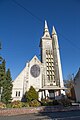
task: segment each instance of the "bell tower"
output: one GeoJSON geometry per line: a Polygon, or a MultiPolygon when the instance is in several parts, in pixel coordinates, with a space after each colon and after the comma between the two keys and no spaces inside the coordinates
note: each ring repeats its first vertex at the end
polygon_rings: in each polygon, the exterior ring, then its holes
{"type": "Polygon", "coordinates": [[[44,72],[43,83],[44,83],[43,87],[44,87],[48,86],[46,87],[51,89],[49,90],[53,89],[51,90],[55,90],[56,87],[56,90],[61,90],[61,93],[64,94],[65,94],[63,90],[61,89],[64,88],[63,78],[62,75],[62,71],[60,57],[59,49],[58,40],[57,34],[55,29],[53,26],[52,33],[51,37],[49,31],[47,23],[45,20],[44,30],[43,35],[40,42],[41,52],[41,61],[44,67],[44,69],[43,74],[44,72]]]}
{"type": "MultiPolygon", "coordinates": [[[[52,44],[53,48],[54,62],[55,75],[55,79],[57,84],[56,85],[62,88],[63,87],[64,87],[63,79],[62,72],[61,64],[60,57],[59,47],[57,34],[55,29],[53,25],[52,34],[52,44]]],[[[65,91],[61,90],[61,93],[64,94],[65,94],[65,91]]]]}
{"type": "Polygon", "coordinates": [[[40,43],[41,51],[41,60],[45,68],[45,78],[44,76],[45,81],[44,79],[45,87],[47,85],[51,86],[49,85],[56,85],[55,76],[54,62],[53,49],[52,43],[52,39],[49,32],[46,20],[45,22],[45,25],[43,35],[41,39],[41,45],[40,43]]]}

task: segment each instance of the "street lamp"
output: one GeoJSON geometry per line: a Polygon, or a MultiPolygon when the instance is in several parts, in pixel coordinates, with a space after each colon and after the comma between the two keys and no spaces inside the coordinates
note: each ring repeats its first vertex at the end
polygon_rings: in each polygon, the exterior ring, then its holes
{"type": "Polygon", "coordinates": [[[1,101],[1,97],[3,89],[3,87],[1,87],[0,90],[0,103],[1,101]]]}

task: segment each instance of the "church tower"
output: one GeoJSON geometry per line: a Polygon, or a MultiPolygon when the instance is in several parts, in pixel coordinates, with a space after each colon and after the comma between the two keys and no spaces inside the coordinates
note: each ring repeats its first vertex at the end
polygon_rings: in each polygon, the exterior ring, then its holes
{"type": "MultiPolygon", "coordinates": [[[[55,79],[57,84],[56,85],[62,88],[64,87],[63,79],[62,72],[61,64],[60,57],[59,46],[58,41],[58,37],[55,29],[53,25],[52,34],[52,44],[53,48],[54,62],[55,75],[55,79]]],[[[62,89],[61,92],[62,94],[66,94],[65,93],[62,89]]]]}
{"type": "Polygon", "coordinates": [[[61,93],[64,94],[66,93],[62,90],[59,89],[64,88],[62,73],[60,58],[59,47],[58,43],[58,39],[56,31],[54,27],[53,26],[52,33],[51,37],[49,31],[48,26],[46,20],[45,23],[43,35],[41,39],[40,45],[41,49],[41,61],[43,64],[45,69],[44,70],[44,74],[43,85],[43,89],[44,87],[49,88],[53,90],[56,88],[56,90],[60,90],[61,93]]]}
{"type": "Polygon", "coordinates": [[[54,64],[53,49],[52,43],[52,39],[49,32],[46,20],[45,23],[45,24],[43,36],[41,39],[41,60],[43,64],[45,67],[45,71],[46,71],[45,75],[45,79],[44,82],[45,80],[45,85],[56,85],[55,77],[54,64]]]}

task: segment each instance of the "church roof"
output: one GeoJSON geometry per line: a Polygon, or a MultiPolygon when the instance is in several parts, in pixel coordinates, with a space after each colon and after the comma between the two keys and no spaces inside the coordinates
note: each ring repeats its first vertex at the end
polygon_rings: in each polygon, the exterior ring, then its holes
{"type": "Polygon", "coordinates": [[[35,55],[31,60],[30,62],[34,60],[39,62],[40,64],[41,62],[36,55],[35,55]]]}

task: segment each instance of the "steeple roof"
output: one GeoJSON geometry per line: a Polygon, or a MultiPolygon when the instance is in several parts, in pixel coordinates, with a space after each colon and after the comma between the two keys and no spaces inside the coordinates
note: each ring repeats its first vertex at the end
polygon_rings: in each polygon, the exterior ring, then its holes
{"type": "Polygon", "coordinates": [[[56,35],[56,31],[53,25],[52,31],[52,35],[56,35]]]}
{"type": "Polygon", "coordinates": [[[51,40],[50,34],[48,28],[47,21],[45,20],[44,30],[43,35],[42,39],[43,38],[50,38],[51,40]]]}
{"type": "Polygon", "coordinates": [[[47,21],[45,20],[44,32],[50,32],[48,30],[47,21]]]}

